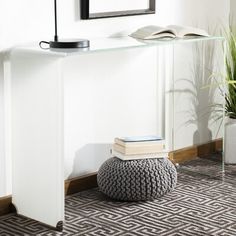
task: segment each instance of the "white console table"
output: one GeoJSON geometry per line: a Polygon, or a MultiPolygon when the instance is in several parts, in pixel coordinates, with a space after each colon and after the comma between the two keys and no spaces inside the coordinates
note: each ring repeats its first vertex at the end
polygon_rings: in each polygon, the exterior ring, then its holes
{"type": "MultiPolygon", "coordinates": [[[[213,43],[223,41],[221,37],[196,38],[184,40],[158,41],[140,41],[127,37],[122,38],[112,38],[91,40],[91,48],[82,50],[42,50],[37,45],[17,47],[12,49],[9,53],[11,75],[7,81],[6,86],[6,94],[7,102],[10,107],[8,117],[11,119],[8,127],[9,135],[9,140],[10,154],[12,158],[13,184],[12,200],[17,210],[18,214],[31,218],[57,228],[61,229],[64,218],[64,162],[65,120],[69,118],[64,116],[67,108],[65,105],[65,93],[64,86],[69,76],[64,68],[69,59],[75,62],[68,66],[79,67],[79,62],[84,55],[94,54],[99,55],[101,52],[103,56],[108,52],[124,52],[127,50],[144,49],[154,50],[159,63],[159,67],[155,69],[159,90],[155,90],[157,99],[161,97],[165,98],[157,105],[162,110],[157,115],[158,119],[157,124],[158,130],[153,131],[166,137],[168,148],[171,150],[174,146],[173,140],[174,112],[172,108],[175,101],[174,95],[170,91],[174,89],[174,61],[178,57],[184,57],[184,54],[174,55],[176,46],[209,42],[213,43]],[[165,78],[161,78],[157,75],[165,68],[167,63],[170,69],[165,74],[165,78]],[[163,48],[165,52],[160,55],[160,50],[163,48]]],[[[87,70],[94,70],[88,64],[87,70]]]]}

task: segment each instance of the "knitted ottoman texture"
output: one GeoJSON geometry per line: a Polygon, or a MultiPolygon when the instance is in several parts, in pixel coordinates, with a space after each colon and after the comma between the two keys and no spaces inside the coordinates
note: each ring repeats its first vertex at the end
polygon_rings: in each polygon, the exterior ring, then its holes
{"type": "Polygon", "coordinates": [[[135,160],[127,161],[123,161],[115,157],[113,157],[104,162],[98,171],[97,180],[100,191],[111,198],[118,200],[126,201],[130,201],[153,200],[162,196],[172,191],[175,187],[177,183],[177,172],[175,167],[171,161],[166,158],[150,159],[135,160]]]}

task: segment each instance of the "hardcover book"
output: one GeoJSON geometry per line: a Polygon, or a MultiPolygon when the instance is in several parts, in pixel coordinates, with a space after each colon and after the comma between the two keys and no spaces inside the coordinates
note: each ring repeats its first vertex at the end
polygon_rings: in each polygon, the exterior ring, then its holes
{"type": "Polygon", "coordinates": [[[115,138],[115,143],[117,143],[121,145],[130,144],[134,144],[132,145],[139,144],[146,144],[150,142],[152,144],[156,142],[159,142],[163,140],[161,137],[154,135],[150,135],[148,136],[135,136],[127,137],[115,138]]]}
{"type": "Polygon", "coordinates": [[[115,157],[119,158],[120,159],[125,161],[132,160],[144,159],[159,158],[168,158],[168,156],[169,152],[165,150],[161,152],[153,153],[149,153],[137,155],[125,155],[121,153],[114,150],[112,150],[112,156],[115,157]]]}
{"type": "Polygon", "coordinates": [[[125,146],[117,144],[118,143],[113,144],[113,150],[114,150],[123,154],[128,155],[144,154],[149,153],[154,153],[159,152],[164,150],[165,146],[163,142],[160,142],[152,144],[149,143],[145,145],[145,143],[141,145],[127,145],[125,146]]]}

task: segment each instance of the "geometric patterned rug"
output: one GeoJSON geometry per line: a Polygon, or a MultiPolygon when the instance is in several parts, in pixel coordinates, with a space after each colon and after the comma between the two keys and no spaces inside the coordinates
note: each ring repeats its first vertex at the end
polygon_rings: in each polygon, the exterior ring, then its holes
{"type": "Polygon", "coordinates": [[[154,201],[144,202],[123,202],[113,201],[107,198],[96,189],[81,192],[66,198],[66,219],[63,232],[59,233],[37,222],[11,214],[4,216],[0,218],[0,236],[31,236],[35,235],[40,236],[55,236],[59,235],[82,236],[174,236],[236,236],[236,166],[227,166],[227,171],[223,178],[219,173],[220,163],[215,161],[198,159],[200,160],[188,162],[178,170],[178,183],[175,191],[161,198],[154,201]],[[196,173],[201,169],[201,173],[196,173]]]}

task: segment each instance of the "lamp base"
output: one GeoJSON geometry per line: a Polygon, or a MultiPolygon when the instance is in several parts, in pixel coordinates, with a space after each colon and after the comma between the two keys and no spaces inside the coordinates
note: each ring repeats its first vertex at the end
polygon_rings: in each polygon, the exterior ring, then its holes
{"type": "Polygon", "coordinates": [[[49,47],[52,48],[87,48],[91,45],[90,44],[89,40],[85,39],[65,39],[67,40],[54,41],[50,41],[49,43],[49,47]]]}

